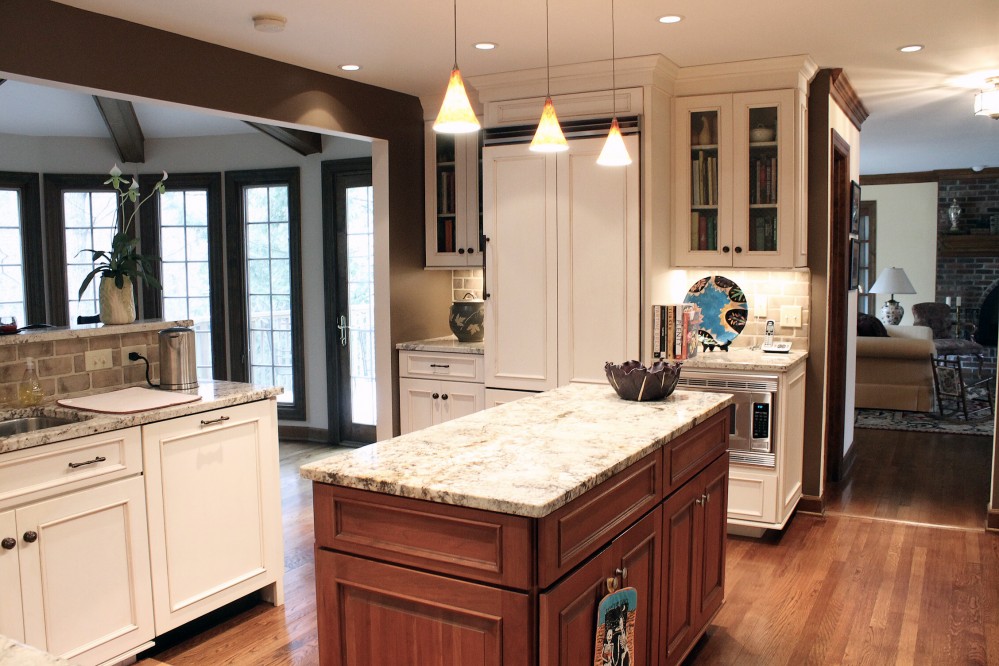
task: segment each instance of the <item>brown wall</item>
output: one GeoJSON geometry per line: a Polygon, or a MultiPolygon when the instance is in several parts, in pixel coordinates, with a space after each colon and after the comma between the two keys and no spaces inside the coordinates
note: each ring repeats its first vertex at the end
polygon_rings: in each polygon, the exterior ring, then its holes
{"type": "MultiPolygon", "coordinates": [[[[450,296],[450,274],[445,271],[424,271],[423,168],[423,111],[416,97],[340,78],[45,0],[1,0],[0,5],[0,75],[4,73],[81,86],[119,95],[147,98],[224,111],[280,124],[305,125],[314,128],[388,140],[392,343],[447,333],[446,314],[450,296]],[[426,315],[435,312],[445,313],[439,317],[426,315]]],[[[393,381],[395,385],[397,355],[392,352],[393,381]]]]}

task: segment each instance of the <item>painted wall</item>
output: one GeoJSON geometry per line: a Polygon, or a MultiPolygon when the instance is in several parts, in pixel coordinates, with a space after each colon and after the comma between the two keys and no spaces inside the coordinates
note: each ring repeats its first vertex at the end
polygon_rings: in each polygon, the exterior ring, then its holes
{"type": "MultiPolygon", "coordinates": [[[[143,165],[122,164],[125,174],[166,172],[171,173],[235,170],[299,166],[301,171],[302,255],[304,314],[305,379],[307,427],[327,428],[325,357],[324,288],[322,280],[311,276],[321,276],[323,268],[320,165],[323,160],[371,156],[371,143],[338,137],[325,137],[323,153],[304,157],[262,134],[255,132],[249,134],[191,138],[151,139],[146,140],[146,161],[143,165]]],[[[104,174],[118,158],[110,139],[19,136],[0,134],[0,170],[52,173],[104,174]]]]}
{"type": "MultiPolygon", "coordinates": [[[[905,310],[901,325],[913,325],[911,306],[916,303],[934,301],[936,292],[936,234],[938,214],[936,182],[887,185],[869,185],[862,188],[862,200],[875,201],[877,205],[876,257],[878,273],[890,266],[903,268],[917,293],[908,295],[895,295],[896,299],[905,310]]],[[[876,298],[877,308],[891,296],[878,294],[876,298]]]]}

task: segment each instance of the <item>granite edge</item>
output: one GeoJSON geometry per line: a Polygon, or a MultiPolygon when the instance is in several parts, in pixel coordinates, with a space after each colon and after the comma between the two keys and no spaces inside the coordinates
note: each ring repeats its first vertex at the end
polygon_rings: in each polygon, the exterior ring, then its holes
{"type": "Polygon", "coordinates": [[[0,335],[0,345],[29,344],[52,342],[74,339],[145,332],[176,326],[193,326],[193,320],[144,320],[129,324],[113,325],[99,324],[76,327],[61,327],[23,331],[17,334],[5,335],[0,335]]]}

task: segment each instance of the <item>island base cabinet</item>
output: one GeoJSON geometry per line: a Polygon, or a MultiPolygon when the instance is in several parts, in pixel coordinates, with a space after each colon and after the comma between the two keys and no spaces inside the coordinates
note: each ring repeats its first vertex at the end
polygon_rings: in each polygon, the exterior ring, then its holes
{"type": "Polygon", "coordinates": [[[268,586],[265,596],[276,605],[283,603],[281,583],[283,567],[279,477],[275,401],[269,400],[206,412],[143,426],[143,435],[156,633],[160,634],[252,592],[268,586]]]}
{"type": "Polygon", "coordinates": [[[316,548],[317,605],[320,663],[334,666],[382,666],[393,664],[412,666],[526,666],[532,663],[532,617],[529,595],[372,561],[316,548]]]}
{"type": "Polygon", "coordinates": [[[656,635],[659,621],[659,579],[661,510],[657,508],[618,537],[601,552],[564,580],[539,597],[539,666],[575,666],[592,664],[595,655],[597,618],[600,601],[609,593],[609,580],[615,586],[636,588],[638,604],[635,626],[635,651],[629,663],[633,666],[654,666],[658,664],[656,635]]]}

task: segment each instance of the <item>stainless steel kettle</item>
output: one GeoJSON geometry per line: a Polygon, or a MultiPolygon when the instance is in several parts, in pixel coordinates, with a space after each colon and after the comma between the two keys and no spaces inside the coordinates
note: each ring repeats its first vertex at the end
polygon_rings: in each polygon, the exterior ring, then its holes
{"type": "Polygon", "coordinates": [[[195,331],[185,327],[171,327],[159,331],[159,344],[160,388],[167,390],[177,390],[198,388],[196,365],[195,340],[195,331]]]}

